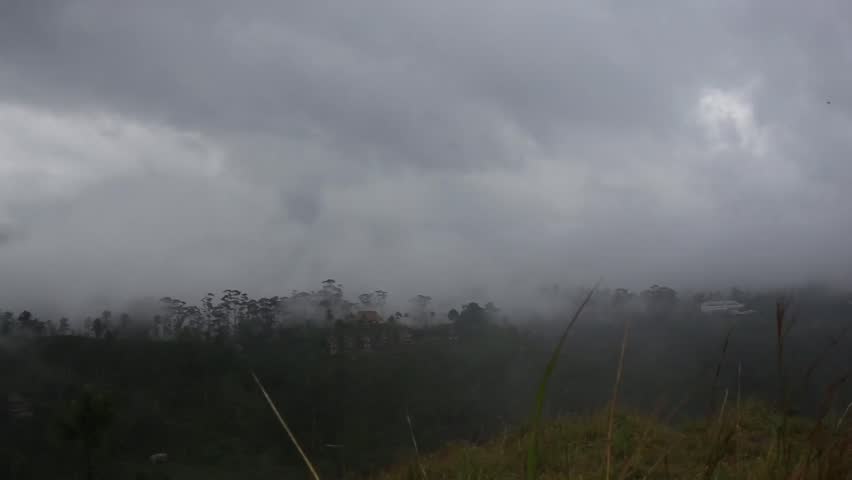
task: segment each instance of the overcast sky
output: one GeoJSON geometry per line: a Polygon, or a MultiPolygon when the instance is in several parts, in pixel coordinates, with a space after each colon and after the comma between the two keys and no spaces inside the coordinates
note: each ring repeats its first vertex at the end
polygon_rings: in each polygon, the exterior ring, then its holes
{"type": "Polygon", "coordinates": [[[647,1],[362,0],[349,2],[258,0],[0,0],[0,306],[45,305],[64,308],[141,295],[198,297],[231,286],[261,296],[317,287],[326,278],[338,279],[350,294],[383,287],[399,299],[419,294],[493,297],[551,282],[591,284],[601,275],[610,286],[751,284],[824,280],[852,286],[852,3],[845,1],[647,1]]]}

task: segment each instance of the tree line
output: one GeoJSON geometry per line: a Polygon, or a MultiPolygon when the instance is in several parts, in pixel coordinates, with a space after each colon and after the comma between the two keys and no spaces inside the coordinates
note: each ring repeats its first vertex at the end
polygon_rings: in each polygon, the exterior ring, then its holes
{"type": "MultiPolygon", "coordinates": [[[[0,310],[0,336],[51,336],[74,335],[105,339],[124,336],[220,342],[237,339],[244,341],[274,338],[285,334],[294,327],[332,327],[341,323],[354,323],[362,312],[370,312],[382,321],[422,328],[444,323],[457,324],[463,329],[469,329],[489,320],[506,319],[492,301],[481,305],[473,300],[440,315],[434,310],[432,297],[420,293],[409,300],[407,312],[387,311],[389,293],[382,289],[360,294],[355,302],[345,297],[343,285],[332,279],[326,279],[318,290],[292,291],[290,295],[254,298],[237,289],[226,289],[221,294],[207,293],[196,305],[170,296],[160,298],[154,311],[140,318],[125,312],[115,315],[110,309],[73,323],[67,316],[57,320],[41,320],[27,309],[18,313],[0,310]]],[[[719,290],[679,292],[668,286],[654,284],[638,293],[626,288],[602,289],[597,292],[587,310],[607,313],[629,308],[637,308],[647,313],[666,316],[690,309],[705,301],[726,298],[742,302],[758,302],[772,296],[771,292],[755,292],[732,287],[726,293],[719,290]]],[[[539,300],[556,306],[557,311],[569,309],[583,294],[582,290],[574,291],[555,286],[539,289],[539,300]]],[[[814,287],[797,292],[815,293],[814,287]]]]}

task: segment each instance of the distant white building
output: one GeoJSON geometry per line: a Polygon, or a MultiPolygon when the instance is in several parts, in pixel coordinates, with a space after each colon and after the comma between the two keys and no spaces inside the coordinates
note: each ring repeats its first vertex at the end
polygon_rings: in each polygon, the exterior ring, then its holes
{"type": "Polygon", "coordinates": [[[701,303],[700,307],[700,311],[705,314],[715,314],[738,315],[747,315],[755,313],[757,312],[754,310],[746,310],[744,304],[733,300],[714,300],[701,303]]]}

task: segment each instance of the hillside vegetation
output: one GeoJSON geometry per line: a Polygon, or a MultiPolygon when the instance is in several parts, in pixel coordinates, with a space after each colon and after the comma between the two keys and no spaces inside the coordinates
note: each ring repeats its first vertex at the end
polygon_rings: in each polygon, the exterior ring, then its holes
{"type": "MultiPolygon", "coordinates": [[[[95,478],[309,478],[305,465],[251,377],[256,373],[322,478],[425,475],[429,478],[518,478],[526,473],[531,438],[530,415],[546,364],[554,364],[540,409],[539,464],[541,477],[578,478],[600,473],[607,449],[610,453],[610,478],[638,478],[659,459],[650,476],[699,472],[709,463],[715,479],[771,466],[787,477],[746,476],[737,478],[787,478],[797,465],[819,465],[837,457],[837,446],[848,439],[848,421],[832,432],[852,397],[848,375],[852,360],[847,335],[847,300],[826,296],[800,296],[795,309],[783,312],[780,330],[774,299],[767,294],[750,300],[762,313],[745,319],[709,318],[694,312],[694,301],[647,301],[648,309],[623,308],[603,296],[579,317],[555,362],[552,353],[571,312],[519,324],[505,323],[489,308],[467,305],[440,324],[405,326],[402,314],[378,325],[342,320],[325,323],[312,320],[277,326],[265,310],[211,308],[212,314],[189,312],[191,322],[175,325],[185,307],[171,300],[144,335],[129,334],[139,319],[122,329],[103,314],[88,332],[50,333],[31,315],[22,315],[0,340],[0,389],[10,405],[1,417],[0,459],[7,470],[0,478],[95,478]],[[167,452],[168,464],[151,465],[149,456],[167,452]],[[611,427],[607,405],[612,404],[614,386],[619,388],[611,427]]],[[[831,461],[841,472],[845,464],[831,461]]]]}
{"type": "MultiPolygon", "coordinates": [[[[742,366],[738,363],[735,404],[728,408],[730,390],[725,388],[717,416],[712,412],[702,421],[693,420],[676,428],[662,419],[635,413],[621,413],[617,406],[631,321],[625,323],[618,365],[607,411],[597,415],[567,417],[542,424],[541,418],[548,385],[568,334],[591,298],[590,292],[565,328],[543,373],[531,422],[525,429],[513,434],[506,433],[482,446],[458,444],[422,460],[412,428],[411,432],[415,455],[413,462],[379,476],[382,480],[423,478],[494,479],[586,478],[621,479],[634,478],[845,479],[852,479],[852,428],[846,421],[852,402],[836,418],[829,412],[840,387],[848,381],[852,371],[848,371],[826,388],[819,410],[813,419],[793,417],[792,399],[784,365],[784,343],[795,315],[789,318],[790,304],[780,299],[775,305],[777,362],[779,381],[779,397],[774,407],[758,401],[741,402],[741,382],[742,366]]],[[[713,382],[714,392],[730,342],[731,329],[725,339],[713,382]]],[[[810,366],[805,375],[813,373],[810,366]]]]}
{"type": "MultiPolygon", "coordinates": [[[[619,412],[614,419],[614,433],[612,437],[613,464],[610,479],[691,479],[698,478],[727,479],[852,479],[852,427],[848,418],[825,418],[822,422],[796,417],[785,417],[763,402],[743,401],[739,406],[730,403],[709,421],[668,424],[661,419],[636,412],[619,412]]],[[[380,480],[465,479],[525,479],[524,465],[530,440],[528,431],[505,431],[485,444],[456,443],[419,459],[415,458],[372,477],[380,480]]],[[[608,414],[602,411],[598,414],[563,417],[547,422],[541,432],[541,458],[539,474],[541,479],[605,479],[608,414]]]]}

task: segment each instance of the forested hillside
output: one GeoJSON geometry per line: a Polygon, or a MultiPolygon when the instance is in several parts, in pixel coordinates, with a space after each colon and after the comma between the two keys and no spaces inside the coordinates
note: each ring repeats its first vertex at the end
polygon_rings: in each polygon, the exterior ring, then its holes
{"type": "MultiPolygon", "coordinates": [[[[147,461],[151,454],[167,452],[171,471],[203,472],[277,472],[292,468],[303,476],[299,457],[270,410],[249,372],[256,372],[308,453],[327,474],[372,472],[412,456],[412,428],[422,452],[432,451],[451,441],[484,442],[526,423],[539,376],[568,314],[515,323],[502,317],[496,307],[470,303],[439,318],[415,303],[411,312],[375,319],[351,311],[337,319],[328,298],[318,297],[330,319],[309,317],[283,322],[267,298],[255,301],[226,290],[220,302],[193,307],[175,299],[163,298],[162,309],[147,320],[120,315],[116,322],[109,312],[76,327],[49,329],[30,313],[7,314],[0,359],[4,373],[0,389],[32,413],[9,408],[2,420],[12,434],[4,437],[4,454],[15,477],[87,468],[86,457],[100,478],[158,470],[147,461]],[[43,463],[34,451],[55,460],[43,463]],[[90,411],[80,412],[82,401],[90,411]]],[[[622,380],[621,404],[646,412],[682,403],[672,420],[697,418],[718,407],[719,399],[738,385],[743,395],[775,401],[779,391],[775,306],[775,292],[742,294],[760,313],[741,317],[707,316],[697,312],[695,299],[651,295],[657,288],[631,298],[627,291],[602,292],[582,315],[568,340],[547,398],[547,415],[596,412],[610,397],[624,321],[633,324],[622,380]]],[[[841,295],[799,291],[784,327],[783,380],[799,415],[815,415],[823,401],[825,388],[852,367],[846,319],[852,308],[841,295]]],[[[850,395],[849,384],[840,384],[832,408],[836,410],[850,395]]],[[[378,308],[364,297],[363,310],[378,308]]]]}

